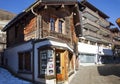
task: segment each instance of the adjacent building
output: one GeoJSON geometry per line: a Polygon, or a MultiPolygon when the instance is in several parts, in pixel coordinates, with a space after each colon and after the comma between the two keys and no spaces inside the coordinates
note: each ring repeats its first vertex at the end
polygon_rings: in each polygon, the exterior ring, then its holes
{"type": "Polygon", "coordinates": [[[70,75],[74,73],[78,66],[77,64],[78,51],[77,47],[78,43],[78,36],[80,35],[80,31],[79,33],[81,27],[80,22],[79,8],[81,7],[77,2],[77,0],[50,0],[52,1],[46,0],[38,0],[34,3],[23,12],[19,14],[4,27],[3,31],[6,31],[7,35],[7,48],[4,53],[4,65],[8,68],[18,76],[29,80],[50,84],[63,83],[67,83],[69,79],[70,75]]]}
{"type": "Polygon", "coordinates": [[[6,47],[6,33],[4,32],[2,32],[2,28],[15,16],[15,14],[8,12],[4,10],[0,10],[0,64],[1,66],[3,59],[2,61],[3,56],[2,58],[3,54],[2,56],[4,50],[6,47]]]}
{"type": "Polygon", "coordinates": [[[116,27],[117,28],[112,28],[111,31],[112,35],[111,33],[112,37],[113,44],[112,47],[114,56],[113,60],[114,58],[115,63],[120,63],[120,30],[116,27]]]}
{"type": "Polygon", "coordinates": [[[83,36],[79,37],[78,47],[79,55],[79,60],[80,64],[97,64],[99,62],[104,62],[106,60],[107,62],[107,59],[111,59],[111,56],[113,56],[112,47],[112,37],[110,29],[111,24],[107,19],[110,17],[108,16],[104,13],[98,9],[90,3],[86,1],[84,2],[85,1],[81,2],[80,3],[86,8],[81,12],[79,13],[82,14],[82,18],[81,16],[82,22],[82,35],[83,36]]]}

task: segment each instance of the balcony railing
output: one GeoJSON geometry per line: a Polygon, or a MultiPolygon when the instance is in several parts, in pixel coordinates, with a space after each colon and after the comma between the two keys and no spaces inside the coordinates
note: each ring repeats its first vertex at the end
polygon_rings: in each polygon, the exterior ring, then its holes
{"type": "Polygon", "coordinates": [[[100,33],[104,35],[110,35],[111,31],[110,33],[110,30],[106,29],[101,26],[100,27],[100,33]]]}
{"type": "Polygon", "coordinates": [[[86,20],[83,20],[83,24],[86,28],[91,29],[94,31],[95,29],[95,31],[98,30],[99,30],[99,25],[97,23],[93,22],[88,19],[84,19],[86,20]]]}
{"type": "Polygon", "coordinates": [[[114,33],[113,32],[112,37],[118,40],[120,40],[120,33],[114,33]]]}
{"type": "Polygon", "coordinates": [[[101,41],[107,43],[112,43],[112,41],[111,37],[106,37],[102,36],[101,41]]]}
{"type": "MultiPolygon", "coordinates": [[[[83,16],[87,14],[84,13],[87,13],[94,17],[94,18],[99,19],[99,15],[95,12],[88,8],[86,8],[83,13],[83,16]]],[[[92,19],[92,18],[91,17],[91,19],[92,19]]]]}
{"type": "Polygon", "coordinates": [[[94,21],[97,20],[99,20],[99,24],[104,27],[110,26],[109,25],[110,23],[105,19],[99,16],[97,12],[95,12],[88,8],[86,8],[83,13],[83,16],[87,16],[85,17],[89,18],[94,21]]]}
{"type": "Polygon", "coordinates": [[[111,37],[105,37],[97,33],[95,33],[91,31],[85,31],[84,33],[83,31],[83,36],[86,37],[90,37],[100,39],[99,41],[102,42],[108,43],[112,43],[112,41],[111,37]]]}
{"type": "Polygon", "coordinates": [[[120,41],[114,40],[113,39],[113,43],[116,45],[120,45],[120,41]]]}
{"type": "Polygon", "coordinates": [[[85,37],[88,36],[96,38],[101,39],[101,35],[98,34],[91,31],[87,31],[83,32],[83,34],[85,37]]]}
{"type": "Polygon", "coordinates": [[[110,24],[107,20],[100,17],[99,20],[99,25],[104,26],[102,27],[106,27],[110,25],[110,24]]]}

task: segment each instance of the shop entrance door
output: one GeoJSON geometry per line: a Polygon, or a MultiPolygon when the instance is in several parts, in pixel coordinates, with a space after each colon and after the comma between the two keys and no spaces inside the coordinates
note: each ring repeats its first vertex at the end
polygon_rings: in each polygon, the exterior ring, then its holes
{"type": "Polygon", "coordinates": [[[68,52],[66,51],[62,51],[64,52],[56,52],[56,76],[57,82],[61,82],[67,80],[68,78],[68,61],[67,56],[68,58],[68,52]]]}

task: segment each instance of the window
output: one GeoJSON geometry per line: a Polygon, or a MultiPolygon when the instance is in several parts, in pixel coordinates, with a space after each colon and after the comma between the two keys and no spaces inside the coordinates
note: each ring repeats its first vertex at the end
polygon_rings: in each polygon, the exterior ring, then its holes
{"type": "Polygon", "coordinates": [[[41,64],[40,62],[41,65],[40,66],[41,74],[46,74],[47,64],[47,51],[43,51],[41,52],[40,53],[40,60],[41,64]]]}
{"type": "Polygon", "coordinates": [[[58,26],[59,30],[59,33],[62,33],[62,30],[63,26],[62,28],[63,21],[61,20],[59,20],[59,25],[58,23],[59,27],[58,26]]]}
{"type": "Polygon", "coordinates": [[[54,18],[50,18],[50,29],[51,31],[55,31],[55,22],[54,18]]]}
{"type": "Polygon", "coordinates": [[[23,52],[25,53],[21,53],[17,54],[19,55],[19,71],[24,72],[31,72],[31,53],[29,52],[23,52]]]}
{"type": "Polygon", "coordinates": [[[47,76],[54,75],[54,64],[53,51],[52,49],[47,49],[49,50],[40,50],[39,53],[39,57],[38,61],[39,63],[38,68],[39,68],[38,72],[40,77],[45,77],[45,74],[47,76]]]}
{"type": "Polygon", "coordinates": [[[23,63],[23,53],[19,53],[19,70],[22,71],[24,66],[23,63]]]}

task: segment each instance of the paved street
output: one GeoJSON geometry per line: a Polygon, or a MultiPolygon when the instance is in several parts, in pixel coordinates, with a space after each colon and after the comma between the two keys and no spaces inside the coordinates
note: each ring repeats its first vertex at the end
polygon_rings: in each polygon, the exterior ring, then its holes
{"type": "Polygon", "coordinates": [[[70,84],[120,84],[120,65],[116,64],[117,65],[110,64],[112,65],[108,65],[96,66],[85,66],[87,67],[80,66],[80,68],[76,74],[72,79],[70,82],[70,84]]]}

